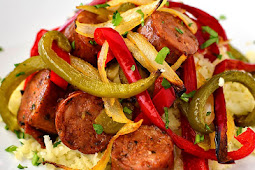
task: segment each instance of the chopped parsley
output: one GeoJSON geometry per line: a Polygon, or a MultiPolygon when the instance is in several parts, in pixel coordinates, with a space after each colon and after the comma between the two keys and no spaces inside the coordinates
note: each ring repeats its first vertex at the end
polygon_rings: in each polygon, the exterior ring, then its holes
{"type": "Polygon", "coordinates": [[[4,150],[7,152],[11,152],[11,153],[15,151],[16,151],[16,150],[18,147],[14,145],[12,145],[8,147],[4,150]]]}
{"type": "Polygon", "coordinates": [[[127,107],[124,107],[123,110],[123,112],[128,114],[132,114],[133,111],[127,107]]]}
{"type": "Polygon", "coordinates": [[[155,60],[157,63],[162,65],[167,55],[171,53],[170,52],[169,48],[165,47],[163,47],[158,53],[155,59],[155,60]]]}
{"type": "Polygon", "coordinates": [[[57,141],[59,142],[56,142],[53,144],[53,148],[56,148],[60,143],[61,145],[61,141],[57,141]]]}
{"type": "Polygon", "coordinates": [[[102,4],[94,5],[95,8],[96,6],[97,10],[99,8],[105,8],[111,6],[109,4],[105,3],[106,4],[102,4]]]}
{"type": "Polygon", "coordinates": [[[196,144],[204,141],[204,135],[201,135],[201,136],[198,134],[196,134],[195,140],[194,144],[196,144]]]}
{"type": "Polygon", "coordinates": [[[34,110],[36,106],[34,105],[36,104],[32,104],[31,109],[32,110],[34,110]]]}
{"type": "Polygon", "coordinates": [[[141,15],[141,25],[144,26],[144,14],[141,9],[137,9],[139,10],[135,11],[141,15]]]}
{"type": "Polygon", "coordinates": [[[169,1],[167,1],[165,5],[168,7],[169,7],[170,3],[169,5],[169,1]]]}
{"type": "Polygon", "coordinates": [[[14,130],[14,132],[16,135],[18,139],[24,139],[25,137],[25,133],[20,131],[14,130]]]}
{"type": "Polygon", "coordinates": [[[113,13],[112,24],[115,26],[117,26],[121,23],[122,19],[123,19],[118,11],[116,11],[113,13]]]}
{"type": "Polygon", "coordinates": [[[211,113],[209,110],[206,114],[206,116],[209,116],[211,113]]]}
{"type": "Polygon", "coordinates": [[[71,46],[74,51],[75,49],[75,41],[72,41],[71,46]]]}
{"type": "Polygon", "coordinates": [[[166,79],[164,77],[161,84],[165,89],[167,89],[171,87],[171,86],[170,82],[166,79]]]}
{"type": "Polygon", "coordinates": [[[25,72],[21,72],[17,74],[16,73],[16,77],[18,77],[22,75],[25,75],[25,72]]]}
{"type": "Polygon", "coordinates": [[[132,71],[135,71],[135,65],[132,65],[131,68],[132,71]]]}
{"type": "Polygon", "coordinates": [[[205,123],[205,127],[207,130],[211,130],[209,126],[206,124],[205,123]]]}
{"type": "Polygon", "coordinates": [[[37,152],[34,152],[34,154],[32,160],[32,164],[33,166],[37,166],[41,164],[39,162],[38,164],[39,159],[40,159],[38,155],[37,156],[37,152]]]}
{"type": "Polygon", "coordinates": [[[102,125],[98,124],[93,124],[93,127],[96,133],[98,134],[102,134],[103,133],[103,129],[102,125]]]}
{"type": "Polygon", "coordinates": [[[242,129],[244,128],[240,127],[239,127],[236,132],[236,136],[238,136],[242,133],[242,129]]]}
{"type": "Polygon", "coordinates": [[[21,63],[17,63],[13,65],[15,66],[16,67],[21,63]]]}
{"type": "Polygon", "coordinates": [[[217,58],[220,60],[222,59],[222,55],[220,54],[216,56],[218,57],[217,58]]]}
{"type": "Polygon", "coordinates": [[[127,38],[128,31],[126,31],[122,36],[125,38],[127,38]]]}
{"type": "Polygon", "coordinates": [[[168,112],[168,108],[166,107],[164,107],[165,119],[165,128],[168,129],[169,127],[169,121],[168,112]]]}
{"type": "Polygon", "coordinates": [[[191,27],[193,23],[189,23],[188,26],[191,27]]]}
{"type": "Polygon", "coordinates": [[[176,27],[175,28],[175,29],[178,33],[183,34],[183,32],[180,28],[176,27]]]}
{"type": "Polygon", "coordinates": [[[208,47],[214,43],[218,43],[219,41],[218,33],[208,26],[202,26],[203,33],[204,32],[208,32],[206,33],[210,34],[210,38],[204,43],[202,44],[200,48],[203,49],[207,48],[208,47]]]}
{"type": "Polygon", "coordinates": [[[227,19],[225,15],[220,15],[219,18],[219,20],[226,20],[227,19]]]}
{"type": "Polygon", "coordinates": [[[2,49],[4,48],[0,47],[0,52],[4,50],[2,49]]]}
{"type": "Polygon", "coordinates": [[[162,25],[163,24],[166,22],[162,21],[162,25]]]}
{"type": "Polygon", "coordinates": [[[82,4],[81,2],[79,6],[83,6],[83,2],[82,4]]]}
{"type": "Polygon", "coordinates": [[[2,80],[1,78],[1,83],[3,83],[5,79],[4,77],[2,80]]]}
{"type": "Polygon", "coordinates": [[[9,130],[9,129],[8,125],[5,125],[5,130],[9,130]]]}
{"type": "Polygon", "coordinates": [[[184,22],[182,20],[181,23],[182,27],[184,24],[184,22]]]}
{"type": "Polygon", "coordinates": [[[26,166],[22,166],[20,163],[17,167],[17,168],[22,169],[29,168],[26,166]]]}
{"type": "Polygon", "coordinates": [[[230,51],[227,51],[227,53],[229,57],[229,58],[234,59],[235,59],[235,58],[230,51]]]}
{"type": "Polygon", "coordinates": [[[96,41],[92,40],[91,40],[88,42],[92,45],[97,45],[96,41]]]}
{"type": "Polygon", "coordinates": [[[192,98],[196,92],[195,90],[187,94],[185,93],[182,94],[180,98],[181,99],[186,102],[188,102],[190,97],[191,98],[192,98]]]}

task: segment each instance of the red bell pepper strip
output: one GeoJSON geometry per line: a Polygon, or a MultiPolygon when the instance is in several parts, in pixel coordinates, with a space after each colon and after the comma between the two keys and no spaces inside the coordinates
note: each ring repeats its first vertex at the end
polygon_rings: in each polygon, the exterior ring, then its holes
{"type": "Polygon", "coordinates": [[[93,6],[94,5],[103,4],[107,2],[109,0],[93,0],[89,5],[93,6]]]}
{"type": "MultiPolygon", "coordinates": [[[[186,88],[186,93],[189,93],[195,90],[197,90],[197,81],[195,64],[193,56],[187,58],[183,65],[183,81],[186,88]]],[[[182,151],[184,167],[184,170],[191,170],[196,169],[205,170],[209,170],[208,161],[207,159],[200,158],[187,153],[183,151],[182,151]]],[[[185,117],[183,116],[182,115],[181,120],[182,136],[186,139],[194,143],[195,139],[196,133],[191,127],[189,123],[185,117]]]]}
{"type": "MultiPolygon", "coordinates": [[[[105,62],[105,67],[107,64],[108,63],[113,59],[114,59],[114,56],[111,51],[110,49],[107,54],[107,58],[105,62]]],[[[100,52],[99,50],[99,53],[97,55],[97,60],[99,58],[101,50],[100,52]]]]}
{"type": "Polygon", "coordinates": [[[152,124],[149,118],[142,112],[140,113],[139,113],[137,117],[134,119],[134,122],[137,122],[141,120],[142,118],[143,120],[142,124],[145,125],[152,125],[152,124]]]}
{"type": "MultiPolygon", "coordinates": [[[[147,91],[145,91],[138,95],[137,96],[138,101],[143,112],[150,120],[152,123],[168,133],[176,145],[181,149],[188,153],[202,158],[207,159],[217,160],[214,149],[206,151],[201,148],[193,143],[173,133],[171,129],[166,129],[165,124],[158,113],[153,104],[151,100],[147,91]]],[[[102,45],[106,39],[109,44],[109,46],[124,72],[129,82],[134,82],[140,79],[141,77],[138,72],[134,71],[130,69],[135,63],[133,58],[131,54],[125,44],[121,36],[114,30],[110,28],[99,28],[95,30],[94,35],[95,39],[98,44],[102,45]]],[[[255,148],[255,134],[252,130],[249,130],[235,138],[244,145],[237,151],[227,153],[233,160],[241,159],[247,156],[252,153],[255,148]],[[249,138],[243,138],[242,135],[249,135],[249,138]],[[239,152],[241,153],[239,156],[239,152]]]]}

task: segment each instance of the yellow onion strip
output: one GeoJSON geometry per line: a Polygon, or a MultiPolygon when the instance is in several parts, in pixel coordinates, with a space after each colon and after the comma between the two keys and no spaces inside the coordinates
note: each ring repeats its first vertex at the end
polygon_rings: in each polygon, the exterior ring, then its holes
{"type": "Polygon", "coordinates": [[[112,147],[114,142],[119,136],[124,135],[131,133],[135,131],[141,126],[142,122],[142,120],[139,120],[141,121],[135,123],[133,122],[125,124],[119,131],[115,136],[113,136],[108,145],[106,150],[105,150],[104,154],[101,159],[97,164],[96,166],[91,169],[93,170],[102,170],[106,168],[108,162],[109,162],[111,154],[112,147]]]}
{"type": "Polygon", "coordinates": [[[192,33],[195,34],[197,32],[198,28],[196,23],[186,15],[174,9],[168,8],[161,8],[157,10],[161,11],[166,12],[176,16],[180,18],[192,33]]]}
{"type": "MultiPolygon", "coordinates": [[[[118,99],[114,98],[102,98],[102,99],[104,102],[105,109],[106,113],[110,118],[111,116],[113,120],[120,123],[127,123],[132,122],[132,121],[128,119],[125,115],[123,111],[122,105],[120,104],[118,99]]],[[[106,61],[109,48],[109,46],[106,40],[101,49],[101,51],[98,60],[98,66],[99,74],[103,82],[108,83],[109,83],[109,80],[107,78],[106,72],[105,69],[105,63],[106,61]]]]}
{"type": "Polygon", "coordinates": [[[122,18],[122,19],[121,23],[117,26],[115,26],[112,24],[112,20],[110,20],[106,22],[98,24],[87,24],[76,21],[76,32],[86,37],[94,38],[94,32],[96,28],[107,27],[113,28],[121,34],[123,34],[126,32],[131,30],[140,24],[141,24],[141,14],[138,13],[137,10],[142,10],[142,11],[144,14],[144,19],[145,19],[152,14],[157,7],[158,7],[159,3],[161,3],[159,8],[160,8],[165,4],[167,0],[163,0],[162,4],[161,1],[162,0],[156,0],[158,1],[153,1],[153,2],[147,5],[143,5],[129,10],[121,14],[122,18]]]}
{"type": "Polygon", "coordinates": [[[175,72],[182,64],[187,58],[187,56],[183,54],[183,56],[182,54],[179,58],[171,67],[175,72]]]}
{"type": "Polygon", "coordinates": [[[124,3],[132,3],[139,6],[141,5],[145,5],[153,2],[155,0],[113,0],[106,3],[111,6],[108,8],[112,7],[115,7],[120,5],[124,3]]]}
{"type": "Polygon", "coordinates": [[[146,64],[142,66],[144,67],[150,71],[153,69],[152,71],[155,71],[159,69],[162,71],[163,78],[164,77],[173,84],[179,87],[181,87],[183,86],[183,82],[182,81],[171,67],[164,61],[162,65],[157,63],[155,60],[156,57],[158,53],[154,46],[149,43],[145,37],[138,33],[136,33],[129,31],[127,35],[127,38],[138,47],[138,49],[145,55],[141,55],[141,57],[146,57],[144,58],[143,59],[146,64]],[[148,66],[149,64],[149,68],[148,66]]]}
{"type": "Polygon", "coordinates": [[[93,6],[87,5],[81,5],[83,6],[78,6],[75,8],[80,9],[91,12],[92,13],[98,14],[100,18],[104,19],[106,21],[108,20],[108,16],[112,14],[112,12],[104,8],[97,8],[93,6]]]}

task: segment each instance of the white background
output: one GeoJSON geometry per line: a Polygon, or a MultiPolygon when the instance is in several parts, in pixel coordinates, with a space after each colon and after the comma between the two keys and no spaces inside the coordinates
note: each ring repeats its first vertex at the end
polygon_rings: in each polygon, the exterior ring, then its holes
{"type": "MultiPolygon", "coordinates": [[[[64,23],[67,17],[71,16],[76,6],[87,1],[69,0],[0,0],[0,46],[5,50],[0,53],[0,76],[3,77],[14,68],[13,64],[18,63],[29,57],[30,51],[37,32],[40,28],[52,29],[64,23]]],[[[250,50],[255,51],[255,44],[253,43],[255,40],[255,6],[253,0],[241,0],[243,1],[233,0],[184,0],[183,2],[202,9],[208,12],[218,19],[221,14],[226,16],[227,20],[221,22],[227,33],[228,37],[232,40],[232,44],[244,53],[250,50]]],[[[4,129],[4,124],[0,122],[0,170],[5,169],[15,169],[20,162],[14,159],[13,155],[4,151],[4,149],[13,144],[16,145],[20,145],[15,135],[5,130],[4,129]]],[[[252,159],[249,159],[235,165],[235,169],[254,169],[255,163],[255,158],[252,164],[252,159]]],[[[38,168],[32,166],[30,162],[22,162],[22,165],[27,165],[31,169],[45,169],[41,166],[38,168]]]]}

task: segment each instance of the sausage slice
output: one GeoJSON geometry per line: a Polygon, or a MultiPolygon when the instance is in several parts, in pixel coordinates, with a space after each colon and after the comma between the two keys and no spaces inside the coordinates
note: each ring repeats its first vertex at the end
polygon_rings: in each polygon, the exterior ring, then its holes
{"type": "MultiPolygon", "coordinates": [[[[69,25],[64,32],[64,34],[68,39],[70,43],[75,42],[75,49],[72,50],[71,54],[80,58],[96,66],[97,57],[96,57],[101,48],[100,46],[95,44],[91,44],[90,42],[93,42],[93,39],[81,35],[75,32],[75,23],[73,23],[69,25]]],[[[83,11],[78,15],[77,20],[82,23],[92,24],[96,24],[101,22],[97,19],[97,15],[87,11],[83,11]]]]}
{"type": "Polygon", "coordinates": [[[23,95],[17,118],[20,126],[23,127],[26,123],[33,127],[44,131],[51,134],[56,134],[55,121],[55,113],[58,102],[58,99],[64,96],[65,92],[60,88],[50,81],[50,70],[43,70],[35,74],[27,86],[23,95]]]}
{"type": "Polygon", "coordinates": [[[120,169],[124,170],[131,169],[171,169],[173,164],[173,144],[170,137],[166,134],[163,133],[160,129],[155,126],[151,126],[143,125],[136,131],[130,134],[125,135],[120,137],[115,141],[113,145],[112,156],[111,161],[112,159],[112,170],[118,170],[120,169]]]}
{"type": "Polygon", "coordinates": [[[84,92],[79,91],[70,94],[69,97],[62,101],[61,102],[56,113],[56,127],[59,136],[62,142],[68,147],[75,150],[77,149],[81,152],[85,154],[93,154],[97,152],[101,151],[105,149],[112,135],[105,134],[104,132],[100,135],[96,133],[93,127],[94,121],[99,114],[103,107],[103,103],[102,99],[91,95],[84,92]]]}
{"type": "Polygon", "coordinates": [[[183,24],[182,23],[180,19],[166,12],[162,12],[158,11],[154,12],[151,16],[146,19],[145,24],[146,25],[139,27],[138,32],[146,37],[153,46],[159,51],[164,47],[168,47],[170,50],[170,54],[167,56],[166,61],[171,64],[175,63],[178,58],[183,54],[187,55],[191,55],[195,53],[198,49],[198,42],[196,38],[187,27],[183,24]]]}

